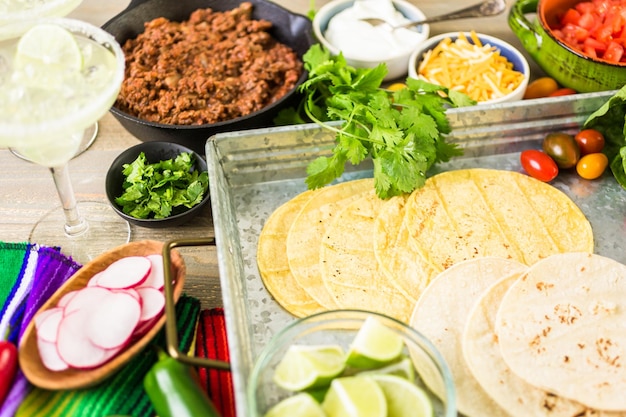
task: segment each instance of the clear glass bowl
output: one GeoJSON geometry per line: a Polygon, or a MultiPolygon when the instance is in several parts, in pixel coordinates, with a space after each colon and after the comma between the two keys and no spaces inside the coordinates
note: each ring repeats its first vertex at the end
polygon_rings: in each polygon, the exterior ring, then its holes
{"type": "Polygon", "coordinates": [[[425,389],[434,406],[435,416],[450,417],[457,417],[455,390],[451,373],[444,359],[431,342],[413,328],[395,319],[376,313],[357,310],[335,310],[312,315],[295,321],[273,337],[260,354],[252,370],[247,388],[247,402],[250,417],[261,417],[277,402],[293,394],[277,386],[273,380],[274,370],[285,354],[290,345],[297,344],[317,345],[324,344],[337,344],[342,346],[346,352],[360,327],[368,316],[375,316],[386,326],[404,338],[407,352],[413,361],[416,372],[415,383],[425,389]]]}

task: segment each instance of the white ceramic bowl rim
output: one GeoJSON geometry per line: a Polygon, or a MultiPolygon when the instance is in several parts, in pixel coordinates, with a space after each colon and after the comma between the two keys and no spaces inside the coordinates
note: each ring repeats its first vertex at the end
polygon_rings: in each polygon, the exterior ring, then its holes
{"type": "MultiPolygon", "coordinates": [[[[489,44],[497,48],[501,54],[514,64],[514,69],[520,72],[524,75],[524,79],[516,89],[505,96],[490,100],[479,102],[480,105],[489,104],[493,104],[516,100],[522,98],[527,86],[530,75],[530,68],[527,60],[519,50],[507,42],[493,36],[480,33],[475,33],[478,38],[485,44],[489,44]]],[[[427,51],[434,48],[440,42],[448,37],[454,40],[458,37],[460,33],[464,33],[471,42],[470,32],[462,31],[444,33],[431,37],[413,51],[409,59],[408,75],[412,78],[418,78],[417,69],[418,64],[423,54],[427,51]]]]}
{"type": "MultiPolygon", "coordinates": [[[[320,8],[313,19],[313,29],[316,37],[333,55],[338,55],[340,51],[326,39],[325,34],[328,23],[333,16],[351,6],[355,0],[334,0],[327,3],[320,8]]],[[[410,19],[425,19],[426,17],[422,11],[415,5],[405,0],[392,0],[397,10],[401,12],[404,16],[410,19]]],[[[419,33],[423,35],[422,43],[427,40],[429,35],[429,24],[420,25],[419,33]]],[[[344,54],[344,57],[348,59],[354,59],[361,62],[368,62],[362,59],[356,59],[344,54]]],[[[396,59],[406,55],[404,53],[396,56],[390,57],[387,59],[396,59]]],[[[378,59],[372,59],[371,62],[378,62],[378,59]]]]}

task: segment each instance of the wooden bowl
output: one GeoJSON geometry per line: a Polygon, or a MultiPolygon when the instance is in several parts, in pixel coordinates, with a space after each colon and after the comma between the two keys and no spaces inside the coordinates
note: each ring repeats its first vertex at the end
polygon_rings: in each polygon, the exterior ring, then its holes
{"type": "MultiPolygon", "coordinates": [[[[36,330],[34,326],[34,318],[27,326],[19,347],[19,364],[26,378],[33,384],[41,388],[54,390],[84,388],[98,384],[115,372],[145,347],[163,326],[166,318],[164,313],[150,330],[139,339],[127,347],[112,359],[99,367],[87,370],[77,369],[69,369],[62,371],[51,371],[43,365],[38,351],[36,330]]],[[[105,269],[112,263],[121,258],[129,256],[144,256],[152,254],[161,254],[164,244],[156,241],[147,240],[125,244],[104,253],[86,264],[64,283],[38,311],[36,315],[56,305],[60,298],[66,293],[83,288],[92,276],[105,269]]],[[[182,292],[186,270],[183,259],[177,251],[171,253],[172,275],[175,282],[173,287],[174,301],[178,300],[182,292]]]]}

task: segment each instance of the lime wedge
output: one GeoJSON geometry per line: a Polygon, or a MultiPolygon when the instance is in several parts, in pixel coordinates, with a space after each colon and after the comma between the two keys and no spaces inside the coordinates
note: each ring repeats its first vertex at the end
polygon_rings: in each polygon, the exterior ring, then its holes
{"type": "Polygon", "coordinates": [[[378,374],[389,375],[394,375],[405,379],[409,381],[415,381],[415,369],[412,360],[408,357],[404,357],[398,361],[386,366],[376,369],[359,372],[358,375],[374,375],[378,374]]]}
{"type": "Polygon", "coordinates": [[[404,342],[402,337],[387,327],[373,316],[369,316],[364,322],[351,344],[346,362],[349,366],[362,369],[369,369],[376,368],[388,365],[398,359],[403,352],[404,342]]]}
{"type": "Polygon", "coordinates": [[[337,378],[332,381],[330,388],[322,404],[322,407],[328,417],[387,417],[387,405],[385,397],[381,387],[371,378],[364,376],[354,376],[337,378]]]}
{"type": "Polygon", "coordinates": [[[18,43],[15,59],[18,66],[33,65],[37,67],[45,67],[51,70],[78,71],[82,68],[83,62],[82,52],[73,34],[62,27],[52,24],[39,24],[28,30],[20,39],[18,43]]]}
{"type": "Polygon", "coordinates": [[[321,345],[315,346],[291,345],[285,355],[277,367],[274,374],[274,380],[276,384],[285,389],[291,391],[297,391],[329,385],[331,380],[340,374],[345,369],[345,354],[341,346],[335,345],[321,345]]]}
{"type": "Polygon", "coordinates": [[[387,406],[387,417],[402,417],[406,416],[421,417],[432,417],[434,413],[432,404],[426,392],[412,382],[400,377],[393,375],[384,375],[381,374],[369,376],[381,387],[385,397],[387,406]]]}
{"type": "Polygon", "coordinates": [[[321,405],[310,395],[305,393],[300,393],[289,397],[276,404],[265,414],[265,417],[326,417],[321,405]]]}

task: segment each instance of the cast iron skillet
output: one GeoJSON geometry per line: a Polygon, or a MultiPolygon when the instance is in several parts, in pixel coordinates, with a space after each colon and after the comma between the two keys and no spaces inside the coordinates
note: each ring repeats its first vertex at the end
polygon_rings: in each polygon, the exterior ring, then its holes
{"type": "MultiPolygon", "coordinates": [[[[246,116],[213,124],[190,126],[161,124],[142,120],[112,107],[111,111],[125,129],[142,141],[163,141],[177,143],[192,149],[201,155],[205,155],[205,145],[208,138],[217,133],[273,126],[273,120],[281,108],[297,105],[300,95],[294,89],[282,98],[263,109],[246,116]]],[[[102,28],[114,36],[119,43],[123,44],[127,39],[133,38],[144,31],[144,23],[159,17],[164,17],[174,21],[187,20],[193,11],[200,8],[211,8],[216,11],[230,10],[238,6],[244,0],[132,0],[128,7],[103,25],[102,28]]],[[[266,19],[273,23],[272,35],[279,41],[291,47],[301,57],[315,41],[313,34],[311,21],[306,17],[292,12],[276,4],[266,0],[246,0],[253,4],[253,19],[266,19]]],[[[307,79],[307,74],[303,73],[298,82],[298,85],[307,79]]]]}

